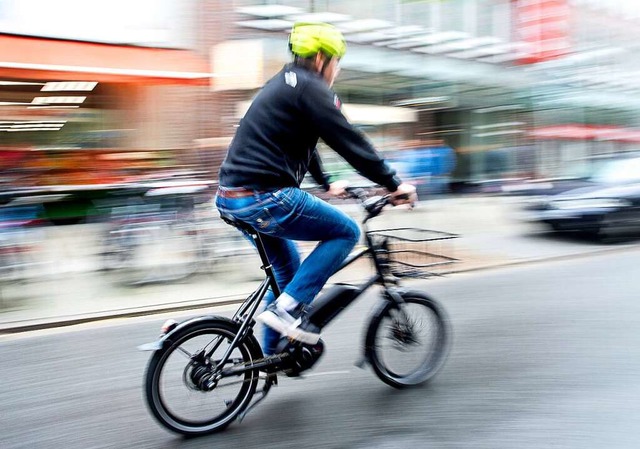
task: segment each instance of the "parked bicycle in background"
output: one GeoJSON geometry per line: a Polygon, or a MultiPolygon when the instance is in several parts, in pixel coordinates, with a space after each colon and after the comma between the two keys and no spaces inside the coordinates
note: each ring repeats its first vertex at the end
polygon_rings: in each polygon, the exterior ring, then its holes
{"type": "Polygon", "coordinates": [[[113,198],[108,206],[109,212],[102,253],[102,268],[113,275],[117,282],[127,285],[141,285],[153,283],[179,281],[199,272],[210,272],[221,260],[254,252],[249,243],[223,223],[209,203],[211,183],[194,181],[182,182],[158,182],[148,185],[138,186],[139,194],[134,195],[130,192],[121,198],[113,198]]]}
{"type": "Polygon", "coordinates": [[[0,283],[23,282],[34,274],[31,269],[35,267],[38,262],[34,254],[40,246],[43,238],[40,228],[45,222],[40,218],[41,212],[38,204],[31,204],[28,198],[17,197],[10,200],[4,204],[0,205],[0,283]]]}

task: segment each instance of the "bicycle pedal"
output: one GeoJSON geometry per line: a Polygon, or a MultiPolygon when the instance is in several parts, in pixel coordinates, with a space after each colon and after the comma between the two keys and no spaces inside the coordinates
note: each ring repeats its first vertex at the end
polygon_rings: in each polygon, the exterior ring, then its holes
{"type": "Polygon", "coordinates": [[[271,382],[272,385],[277,386],[278,384],[278,380],[277,373],[270,373],[260,372],[258,378],[266,382],[271,382]]]}

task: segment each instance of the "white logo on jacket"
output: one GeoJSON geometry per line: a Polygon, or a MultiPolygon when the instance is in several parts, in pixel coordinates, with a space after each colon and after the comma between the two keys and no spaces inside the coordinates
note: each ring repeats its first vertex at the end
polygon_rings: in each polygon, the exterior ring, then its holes
{"type": "Polygon", "coordinates": [[[297,83],[297,76],[295,72],[285,72],[284,76],[285,78],[285,83],[290,86],[294,88],[296,87],[297,83]]]}
{"type": "Polygon", "coordinates": [[[341,109],[342,104],[341,101],[337,95],[338,94],[334,94],[334,104],[337,109],[341,109]]]}

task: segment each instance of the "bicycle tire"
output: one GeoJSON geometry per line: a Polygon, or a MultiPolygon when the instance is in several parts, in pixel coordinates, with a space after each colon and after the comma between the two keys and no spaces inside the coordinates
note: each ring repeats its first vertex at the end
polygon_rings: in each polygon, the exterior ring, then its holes
{"type": "Polygon", "coordinates": [[[447,317],[442,307],[434,300],[422,292],[409,291],[400,293],[405,303],[400,310],[394,302],[387,301],[371,319],[365,338],[365,354],[377,377],[388,385],[399,389],[424,383],[431,379],[440,369],[446,359],[451,341],[451,333],[447,317]],[[411,346],[418,346],[421,342],[416,338],[417,327],[426,324],[419,314],[425,313],[433,327],[430,338],[422,338],[425,340],[429,339],[429,344],[425,350],[419,349],[418,354],[421,360],[412,368],[401,371],[391,363],[391,358],[387,357],[383,339],[387,339],[398,349],[401,356],[407,355],[411,346]]]}
{"type": "MultiPolygon", "coordinates": [[[[231,424],[249,404],[259,382],[258,369],[245,372],[237,378],[224,378],[209,391],[198,389],[193,377],[197,366],[193,363],[195,351],[191,352],[182,346],[199,337],[205,336],[203,341],[210,343],[216,336],[224,339],[215,355],[219,355],[224,352],[237,333],[238,325],[230,320],[222,318],[206,323],[198,323],[179,331],[175,335],[171,335],[170,342],[162,349],[155,352],[149,362],[145,376],[145,388],[147,404],[156,420],[170,431],[187,436],[199,436],[221,431],[231,424]],[[216,405],[224,407],[219,414],[198,420],[188,416],[189,410],[201,404],[206,413],[212,413],[216,405]],[[239,386],[238,392],[218,403],[217,392],[224,387],[223,382],[230,382],[226,386],[239,386]],[[168,373],[165,380],[165,370],[170,360],[178,368],[182,366],[180,379],[172,379],[168,373]],[[188,395],[175,405],[169,403],[169,396],[188,395]],[[180,353],[179,361],[174,363],[172,357],[176,352],[180,353]],[[172,389],[168,384],[172,380],[176,380],[176,387],[172,389]]],[[[253,335],[247,335],[234,350],[238,354],[230,356],[230,363],[246,363],[262,357],[262,352],[258,343],[253,335]]],[[[199,349],[199,345],[194,346],[199,349]]]]}

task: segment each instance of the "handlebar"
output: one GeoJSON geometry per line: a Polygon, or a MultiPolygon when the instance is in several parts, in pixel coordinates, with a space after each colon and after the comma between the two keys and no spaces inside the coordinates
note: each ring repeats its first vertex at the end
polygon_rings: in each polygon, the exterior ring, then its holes
{"type": "MultiPolygon", "coordinates": [[[[364,222],[379,215],[385,206],[392,203],[391,200],[392,194],[387,194],[382,196],[378,195],[369,197],[365,189],[360,187],[353,187],[349,186],[344,189],[348,196],[359,201],[367,213],[367,217],[365,218],[364,222]]],[[[403,194],[396,197],[399,199],[409,199],[409,194],[403,194]]]]}

